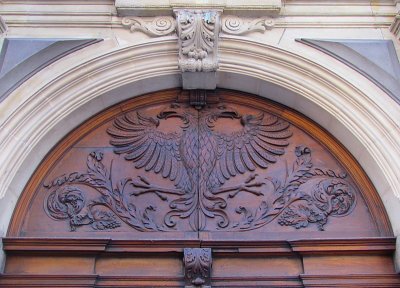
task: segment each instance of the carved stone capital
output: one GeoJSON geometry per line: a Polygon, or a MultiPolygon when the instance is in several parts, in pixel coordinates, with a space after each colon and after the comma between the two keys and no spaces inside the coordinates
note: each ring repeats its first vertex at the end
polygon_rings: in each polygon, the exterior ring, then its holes
{"type": "Polygon", "coordinates": [[[131,32],[140,31],[150,36],[164,36],[168,35],[172,33],[176,30],[176,22],[174,18],[170,16],[161,16],[159,17],[124,17],[122,20],[122,25],[129,28],[131,32]]]}
{"type": "Polygon", "coordinates": [[[268,17],[259,18],[253,19],[255,18],[241,18],[237,16],[232,15],[222,16],[222,23],[221,28],[224,33],[228,34],[237,35],[241,35],[252,32],[263,32],[267,30],[271,30],[274,26],[275,22],[272,18],[268,17]]]}
{"type": "Polygon", "coordinates": [[[192,10],[180,9],[174,11],[177,19],[177,28],[179,43],[179,66],[182,72],[212,72],[217,70],[218,66],[217,47],[220,28],[220,18],[221,10],[192,10]]]}
{"type": "Polygon", "coordinates": [[[199,287],[206,288],[211,287],[211,269],[212,263],[211,248],[184,248],[184,266],[185,284],[185,288],[199,287]]]}

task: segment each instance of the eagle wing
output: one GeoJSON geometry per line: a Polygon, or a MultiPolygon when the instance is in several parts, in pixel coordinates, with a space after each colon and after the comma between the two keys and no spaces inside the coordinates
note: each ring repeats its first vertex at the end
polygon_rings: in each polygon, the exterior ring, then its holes
{"type": "Polygon", "coordinates": [[[182,135],[178,133],[165,133],[158,130],[159,120],[151,117],[147,117],[137,112],[136,115],[133,113],[127,113],[115,119],[112,127],[106,130],[112,137],[110,144],[116,147],[113,151],[117,154],[125,154],[124,158],[135,163],[134,167],[138,169],[143,168],[147,171],[153,171],[174,182],[176,187],[181,188],[187,187],[187,174],[182,162],[179,150],[179,142],[182,135]]]}
{"type": "Polygon", "coordinates": [[[243,126],[242,130],[230,134],[218,133],[214,133],[218,143],[218,159],[215,167],[213,171],[213,178],[214,185],[222,185],[225,181],[238,174],[243,174],[248,171],[254,171],[257,167],[266,168],[272,163],[277,162],[277,156],[284,154],[284,148],[289,145],[288,139],[293,135],[289,129],[289,123],[272,115],[265,117],[263,112],[256,116],[250,115],[246,115],[242,117],[241,122],[243,126]]]}

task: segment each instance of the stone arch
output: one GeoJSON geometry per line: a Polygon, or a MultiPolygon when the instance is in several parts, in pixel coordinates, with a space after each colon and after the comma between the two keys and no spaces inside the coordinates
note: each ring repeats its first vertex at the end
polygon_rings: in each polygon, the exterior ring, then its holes
{"type": "MultiPolygon", "coordinates": [[[[4,101],[8,111],[2,111],[3,124],[0,135],[1,163],[0,173],[3,177],[0,183],[2,232],[4,236],[17,200],[24,186],[43,157],[64,135],[86,119],[114,103],[148,92],[180,86],[180,75],[177,66],[175,40],[162,40],[124,48],[94,56],[87,55],[78,65],[74,53],[39,73],[21,86],[4,101]]],[[[330,63],[331,59],[327,58],[329,68],[287,51],[270,46],[233,38],[220,41],[220,64],[218,86],[248,92],[272,99],[297,110],[316,121],[329,131],[353,153],[376,187],[384,203],[396,235],[400,229],[400,223],[396,214],[400,203],[396,195],[400,195],[398,173],[400,163],[400,150],[396,139],[400,139],[400,133],[396,122],[400,114],[392,109],[394,102],[375,86],[349,68],[334,69],[336,62],[330,63]],[[245,79],[246,85],[237,87],[237,79],[245,79]],[[347,72],[352,76],[344,79],[347,72]]]]}

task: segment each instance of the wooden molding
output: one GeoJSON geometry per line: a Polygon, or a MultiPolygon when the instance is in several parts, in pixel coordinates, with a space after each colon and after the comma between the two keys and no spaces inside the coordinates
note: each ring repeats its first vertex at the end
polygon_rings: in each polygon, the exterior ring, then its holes
{"type": "Polygon", "coordinates": [[[0,287],[8,288],[11,287],[22,287],[20,288],[32,287],[53,288],[60,287],[93,288],[96,281],[97,275],[42,275],[10,274],[0,276],[0,287]]]}
{"type": "Polygon", "coordinates": [[[2,238],[3,245],[3,249],[10,252],[13,251],[53,251],[69,253],[74,252],[84,252],[86,253],[101,252],[106,250],[107,244],[111,241],[108,239],[71,239],[29,238],[2,238]]]}
{"type": "Polygon", "coordinates": [[[180,287],[184,286],[183,263],[182,259],[185,245],[198,249],[206,245],[212,245],[213,269],[211,273],[211,287],[258,287],[262,286],[281,287],[353,287],[357,285],[364,287],[400,287],[400,279],[397,274],[389,272],[394,270],[390,265],[371,271],[371,263],[390,264],[391,254],[395,249],[395,238],[328,239],[282,241],[220,241],[216,243],[195,241],[147,241],[95,239],[67,239],[7,238],[2,241],[8,258],[5,273],[0,278],[0,287],[159,287],[163,286],[180,287]],[[347,274],[330,268],[336,265],[346,265],[347,274]],[[79,265],[79,270],[68,265],[79,265]],[[66,275],[58,274],[60,268],[66,275]],[[365,265],[365,272],[359,274],[365,265]],[[76,271],[82,272],[82,275],[76,275],[76,271]],[[47,270],[49,274],[43,274],[43,270],[47,270]],[[95,274],[87,275],[88,271],[95,274]]]}
{"type": "Polygon", "coordinates": [[[329,239],[307,240],[301,240],[289,241],[291,248],[293,252],[297,252],[303,255],[329,254],[348,253],[356,254],[361,253],[393,253],[396,248],[396,238],[364,238],[362,239],[329,239]]]}
{"type": "Polygon", "coordinates": [[[392,288],[396,287],[400,287],[400,280],[397,274],[355,274],[353,275],[300,275],[302,281],[305,287],[316,287],[320,288],[337,287],[388,287],[392,288]]]}
{"type": "Polygon", "coordinates": [[[67,238],[63,239],[51,238],[14,238],[8,237],[2,239],[4,251],[8,253],[19,252],[29,253],[30,252],[46,252],[69,253],[73,252],[88,253],[97,253],[104,252],[121,253],[182,252],[184,247],[191,247],[195,248],[206,247],[212,248],[215,253],[226,254],[240,254],[253,253],[266,255],[298,253],[303,255],[316,254],[359,253],[365,254],[376,253],[392,253],[395,251],[396,237],[376,238],[340,239],[309,239],[282,241],[238,241],[226,240],[212,241],[190,240],[154,240],[150,241],[142,240],[122,240],[100,239],[73,239],[67,238]]]}

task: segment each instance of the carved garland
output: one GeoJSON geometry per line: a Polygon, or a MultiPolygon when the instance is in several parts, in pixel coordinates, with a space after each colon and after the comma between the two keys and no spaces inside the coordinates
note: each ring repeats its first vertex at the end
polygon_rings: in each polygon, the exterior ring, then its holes
{"type": "Polygon", "coordinates": [[[165,108],[156,118],[144,116],[139,112],[130,112],[117,118],[108,130],[115,153],[124,155],[125,159],[133,162],[136,169],[143,169],[158,174],[174,183],[175,188],[168,188],[157,186],[143,176],[115,180],[112,176],[112,161],[106,169],[103,152],[95,151],[88,155],[86,173],[76,172],[59,177],[44,185],[50,192],[44,203],[47,215],[56,220],[68,220],[72,232],[82,225],[89,225],[96,230],[112,229],[120,226],[122,221],[138,231],[164,231],[175,229],[177,222],[188,220],[193,231],[203,230],[210,219],[217,219],[217,228],[226,231],[243,231],[257,229],[275,220],[282,226],[292,226],[298,229],[306,227],[313,222],[322,231],[329,217],[339,217],[347,215],[354,209],[356,202],[355,194],[350,184],[346,181],[347,175],[327,169],[321,169],[313,166],[310,148],[303,146],[298,146],[295,151],[296,160],[281,179],[269,177],[267,173],[259,175],[252,173],[257,167],[265,169],[274,164],[279,156],[284,154],[291,134],[288,123],[272,115],[240,115],[236,110],[225,105],[199,110],[181,106],[176,103],[165,108]],[[231,200],[240,193],[249,193],[260,199],[258,208],[254,210],[244,206],[237,207],[235,212],[242,215],[240,222],[233,222],[226,208],[231,200]],[[240,119],[243,130],[230,134],[218,133],[213,130],[215,121],[220,118],[240,119]],[[167,202],[170,210],[164,215],[159,215],[155,204],[150,204],[140,210],[137,204],[139,196],[147,193],[155,194],[161,201],[167,202]],[[184,124],[180,133],[165,133],[157,130],[160,121],[173,117],[181,119],[184,124]],[[224,185],[229,179],[249,172],[247,181],[239,185],[229,186],[224,185]],[[89,200],[85,187],[95,190],[99,197],[89,200]],[[157,219],[163,219],[163,224],[157,219]]]}

